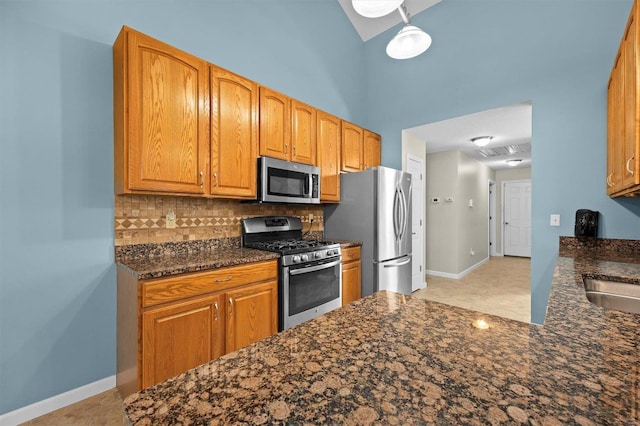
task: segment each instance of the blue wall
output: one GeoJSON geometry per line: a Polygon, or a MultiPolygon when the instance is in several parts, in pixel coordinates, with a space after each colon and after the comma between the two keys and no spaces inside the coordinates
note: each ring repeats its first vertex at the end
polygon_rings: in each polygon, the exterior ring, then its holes
{"type": "Polygon", "coordinates": [[[405,128],[527,100],[533,101],[533,319],[542,322],[560,235],[572,235],[572,216],[578,207],[601,210],[603,222],[602,236],[614,238],[640,238],[640,200],[610,200],[605,194],[606,81],[632,0],[553,1],[525,0],[446,0],[414,18],[412,22],[430,32],[435,42],[421,57],[405,61],[390,60],[383,49],[399,26],[363,44],[335,0],[76,1],[0,1],[0,414],[115,374],[115,272],[113,266],[112,109],[111,45],[122,25],[127,25],[294,97],[383,134],[383,164],[400,167],[400,131],[405,128]],[[562,214],[561,228],[548,227],[550,213],[562,214]]]}
{"type": "Polygon", "coordinates": [[[401,129],[524,101],[533,101],[532,166],[532,322],[543,323],[560,235],[572,235],[575,210],[582,208],[600,210],[602,223],[600,236],[611,238],[640,239],[640,199],[613,200],[606,196],[606,89],[610,70],[632,4],[631,0],[566,1],[510,0],[446,0],[411,19],[413,23],[431,34],[434,43],[426,53],[412,60],[396,61],[386,57],[384,51],[386,44],[400,28],[394,28],[366,43],[367,90],[365,126],[381,133],[383,137],[383,164],[399,168],[401,164],[401,129]],[[561,214],[561,227],[549,227],[549,216],[552,212],[561,214]]]}
{"type": "Polygon", "coordinates": [[[115,374],[115,275],[113,251],[113,181],[112,44],[124,24],[327,111],[359,123],[362,118],[364,46],[337,2],[308,0],[202,1],[64,1],[0,1],[0,190],[0,414],[115,374]]]}

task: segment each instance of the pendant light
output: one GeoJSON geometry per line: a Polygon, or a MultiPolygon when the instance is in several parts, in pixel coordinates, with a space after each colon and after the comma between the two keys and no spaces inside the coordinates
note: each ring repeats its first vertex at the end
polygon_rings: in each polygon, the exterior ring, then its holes
{"type": "Polygon", "coordinates": [[[352,0],[352,4],[355,11],[362,16],[369,18],[378,18],[389,14],[398,8],[403,2],[403,0],[352,0]]]}
{"type": "Polygon", "coordinates": [[[395,59],[407,59],[415,57],[426,51],[430,47],[432,40],[428,34],[419,28],[412,25],[406,24],[400,31],[388,44],[386,48],[387,55],[395,59]]]}

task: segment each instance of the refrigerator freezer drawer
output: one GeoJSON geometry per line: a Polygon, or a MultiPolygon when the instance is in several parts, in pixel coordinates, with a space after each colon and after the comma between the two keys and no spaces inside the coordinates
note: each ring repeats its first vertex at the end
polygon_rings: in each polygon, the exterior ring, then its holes
{"type": "Polygon", "coordinates": [[[387,290],[407,295],[411,295],[412,271],[412,262],[411,255],[379,263],[376,264],[376,274],[375,281],[377,282],[378,286],[377,290],[387,290]]]}

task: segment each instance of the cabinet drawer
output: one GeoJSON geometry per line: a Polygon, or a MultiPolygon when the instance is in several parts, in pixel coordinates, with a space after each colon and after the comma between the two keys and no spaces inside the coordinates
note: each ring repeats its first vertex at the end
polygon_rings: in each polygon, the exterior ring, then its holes
{"type": "Polygon", "coordinates": [[[360,259],[360,247],[350,247],[342,250],[342,262],[345,263],[358,260],[360,259]]]}
{"type": "Polygon", "coordinates": [[[178,275],[174,277],[141,281],[141,301],[143,307],[155,306],[164,303],[227,289],[251,283],[255,283],[272,279],[277,279],[277,260],[272,260],[265,262],[251,263],[238,266],[226,267],[204,272],[178,275]]]}

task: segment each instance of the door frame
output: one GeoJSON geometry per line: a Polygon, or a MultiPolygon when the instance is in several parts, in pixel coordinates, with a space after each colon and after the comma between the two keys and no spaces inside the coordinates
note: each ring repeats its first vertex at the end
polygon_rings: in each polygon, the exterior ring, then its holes
{"type": "Polygon", "coordinates": [[[488,211],[489,225],[488,229],[489,235],[489,240],[488,238],[489,245],[488,249],[489,257],[496,256],[496,240],[497,236],[496,223],[496,182],[490,178],[488,181],[488,211]]]}
{"type": "MultiPolygon", "coordinates": [[[[412,291],[427,287],[425,263],[426,256],[425,255],[425,234],[424,232],[426,224],[425,219],[425,207],[424,203],[425,197],[425,159],[411,154],[406,154],[406,171],[407,173],[409,161],[413,161],[420,164],[422,179],[422,190],[419,194],[419,197],[416,196],[417,192],[412,187],[412,205],[418,200],[422,206],[421,211],[423,216],[419,218],[422,224],[422,235],[420,235],[421,251],[422,256],[420,260],[421,264],[422,282],[417,288],[413,289],[413,278],[412,281],[412,291]]],[[[412,256],[415,262],[416,257],[412,256]]],[[[413,253],[413,247],[412,249],[412,255],[413,253]]]]}
{"type": "Polygon", "coordinates": [[[505,242],[504,244],[505,238],[505,192],[506,184],[511,183],[523,183],[528,182],[532,185],[532,179],[516,179],[514,180],[506,180],[502,182],[501,199],[501,241],[502,255],[505,256],[505,242]]]}

